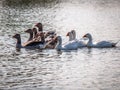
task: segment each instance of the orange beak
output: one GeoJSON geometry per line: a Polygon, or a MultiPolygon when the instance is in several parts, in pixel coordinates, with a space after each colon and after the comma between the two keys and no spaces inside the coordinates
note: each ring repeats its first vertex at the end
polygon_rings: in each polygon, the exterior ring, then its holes
{"type": "Polygon", "coordinates": [[[83,38],[87,37],[88,36],[84,35],[83,38]]]}
{"type": "Polygon", "coordinates": [[[69,32],[65,35],[68,36],[69,36],[69,32]]]}

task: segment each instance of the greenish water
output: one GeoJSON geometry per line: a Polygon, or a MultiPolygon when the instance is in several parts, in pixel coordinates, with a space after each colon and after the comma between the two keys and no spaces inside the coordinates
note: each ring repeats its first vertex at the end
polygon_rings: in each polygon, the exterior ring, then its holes
{"type": "Polygon", "coordinates": [[[62,36],[64,42],[68,42],[68,38],[65,36],[68,31],[75,29],[77,33],[77,38],[81,38],[85,34],[89,32],[93,35],[94,41],[107,40],[111,40],[114,42],[120,40],[120,0],[100,0],[102,1],[94,0],[36,0],[18,0],[16,4],[16,0],[4,0],[0,2],[0,89],[11,90],[70,90],[120,90],[120,42],[116,48],[95,49],[81,48],[77,50],[73,51],[65,52],[63,51],[59,52],[55,50],[42,50],[44,51],[36,50],[30,50],[22,49],[21,52],[15,52],[15,45],[16,41],[11,37],[16,33],[20,33],[22,37],[22,42],[25,42],[28,38],[28,34],[24,33],[25,29],[32,28],[35,23],[39,22],[43,23],[44,31],[55,30],[58,34],[62,36]]]}

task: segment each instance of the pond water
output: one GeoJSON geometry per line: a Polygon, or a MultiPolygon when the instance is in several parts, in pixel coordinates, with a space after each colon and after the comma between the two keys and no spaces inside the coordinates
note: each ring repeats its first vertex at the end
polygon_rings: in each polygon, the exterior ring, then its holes
{"type": "MultiPolygon", "coordinates": [[[[44,31],[54,30],[60,35],[61,35],[64,42],[68,42],[68,38],[65,36],[67,32],[74,29],[77,33],[77,38],[81,38],[85,34],[89,32],[93,35],[94,41],[109,40],[116,41],[120,40],[120,0],[99,0],[101,1],[95,0],[50,0],[49,2],[36,0],[30,0],[34,2],[19,2],[20,0],[16,3],[14,2],[10,2],[7,0],[2,0],[0,3],[0,89],[3,90],[45,90],[120,90],[120,43],[118,43],[116,48],[105,48],[101,49],[93,48],[90,49],[86,48],[81,48],[77,50],[73,51],[67,51],[69,52],[61,51],[59,52],[55,50],[31,50],[21,49],[20,53],[15,50],[15,45],[16,41],[11,37],[16,33],[20,33],[22,37],[22,42],[25,42],[28,38],[28,34],[24,33],[25,29],[32,28],[35,23],[39,22],[43,23],[44,31]]],[[[17,0],[12,0],[15,1],[17,0]]]]}

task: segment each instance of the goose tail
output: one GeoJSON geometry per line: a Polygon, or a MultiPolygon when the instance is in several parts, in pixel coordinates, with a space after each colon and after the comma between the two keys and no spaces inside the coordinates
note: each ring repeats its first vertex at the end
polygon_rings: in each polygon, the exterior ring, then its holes
{"type": "Polygon", "coordinates": [[[113,47],[115,47],[120,41],[119,39],[117,42],[112,44],[113,47]]]}
{"type": "Polygon", "coordinates": [[[120,41],[120,40],[119,39],[116,43],[117,45],[120,41]]]}

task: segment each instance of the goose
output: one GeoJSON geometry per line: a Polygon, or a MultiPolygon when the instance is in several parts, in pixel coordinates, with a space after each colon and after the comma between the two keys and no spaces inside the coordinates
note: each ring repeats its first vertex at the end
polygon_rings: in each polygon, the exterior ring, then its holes
{"type": "Polygon", "coordinates": [[[47,36],[53,35],[51,36],[56,36],[55,32],[50,31],[46,33],[41,31],[39,31],[35,28],[33,28],[33,40],[40,43],[40,45],[41,47],[41,44],[45,44],[45,47],[43,48],[50,48],[51,49],[52,47],[53,49],[56,43],[55,44],[54,40],[50,40],[48,43],[45,39],[47,33],[47,36]]]}
{"type": "Polygon", "coordinates": [[[29,41],[33,39],[33,33],[32,29],[28,29],[24,32],[29,33],[29,39],[26,41],[29,41]]]}
{"type": "Polygon", "coordinates": [[[71,41],[79,46],[77,47],[79,48],[87,46],[86,45],[84,41],[80,39],[81,40],[76,39],[76,31],[74,30],[70,30],[72,31],[68,33],[72,33],[70,34],[72,35],[68,34],[69,38],[71,38],[71,41]]]}
{"type": "Polygon", "coordinates": [[[56,36],[54,35],[49,37],[51,38],[50,39],[46,41],[45,48],[50,49],[54,49],[57,43],[56,36]]]}
{"type": "Polygon", "coordinates": [[[23,44],[21,44],[21,38],[20,34],[15,34],[14,36],[13,34],[13,39],[14,37],[17,41],[16,46],[16,50],[19,51],[20,51],[21,48],[30,48],[28,49],[37,48],[41,49],[45,46],[42,44],[44,46],[40,47],[41,43],[40,42],[36,42],[33,40],[31,40],[23,44]]]}
{"type": "Polygon", "coordinates": [[[76,45],[74,46],[78,47],[78,40],[73,38],[75,37],[73,36],[72,32],[68,32],[66,36],[70,37],[69,38],[69,41],[65,44],[69,46],[71,44],[72,45],[76,45]]]}
{"type": "Polygon", "coordinates": [[[78,48],[77,44],[69,43],[68,43],[64,45],[62,45],[62,40],[61,36],[58,36],[56,37],[57,43],[55,47],[56,50],[77,50],[78,48]]]}
{"type": "Polygon", "coordinates": [[[101,41],[97,43],[93,43],[93,39],[91,34],[89,33],[86,34],[82,37],[84,38],[88,38],[90,40],[88,41],[86,46],[92,48],[92,47],[95,48],[106,48],[115,47],[116,45],[119,41],[117,43],[113,43],[108,41],[101,41]]]}

